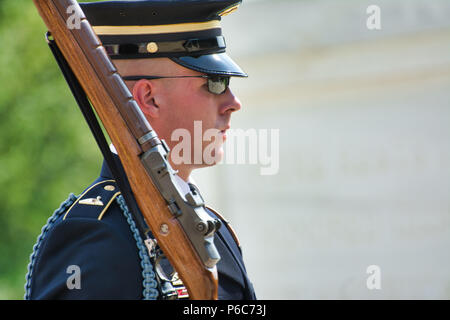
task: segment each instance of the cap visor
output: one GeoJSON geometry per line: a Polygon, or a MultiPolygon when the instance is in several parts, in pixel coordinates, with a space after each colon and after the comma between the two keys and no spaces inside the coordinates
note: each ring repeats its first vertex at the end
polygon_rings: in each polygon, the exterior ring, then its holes
{"type": "Polygon", "coordinates": [[[225,53],[215,53],[213,54],[202,55],[197,57],[187,56],[172,58],[171,59],[175,62],[187,68],[200,72],[209,74],[224,75],[241,77],[245,77],[249,76],[225,53]]]}

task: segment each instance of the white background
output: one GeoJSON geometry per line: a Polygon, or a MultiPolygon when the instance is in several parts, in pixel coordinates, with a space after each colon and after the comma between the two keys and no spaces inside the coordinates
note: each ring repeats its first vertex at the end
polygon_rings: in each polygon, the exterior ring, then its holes
{"type": "Polygon", "coordinates": [[[235,13],[223,18],[222,26],[230,54],[251,77],[247,79],[232,79],[232,89],[242,100],[243,108],[232,117],[232,128],[280,129],[278,175],[260,176],[260,165],[223,164],[195,172],[194,176],[207,202],[228,218],[237,231],[242,244],[248,271],[260,299],[450,299],[450,2],[445,0],[363,1],[352,0],[340,1],[245,1],[235,13]],[[368,30],[366,8],[373,3],[381,8],[381,30],[368,30]],[[381,290],[369,290],[366,286],[368,265],[378,265],[381,270],[381,290]]]}

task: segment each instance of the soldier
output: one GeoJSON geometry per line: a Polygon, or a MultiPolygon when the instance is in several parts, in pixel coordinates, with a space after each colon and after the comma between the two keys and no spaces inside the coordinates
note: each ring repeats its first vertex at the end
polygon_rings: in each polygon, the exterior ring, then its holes
{"type": "MultiPolygon", "coordinates": [[[[242,107],[229,88],[230,76],[244,77],[248,76],[225,54],[225,43],[219,23],[222,16],[235,10],[241,2],[236,0],[170,1],[145,1],[111,1],[79,4],[87,17],[142,111],[159,136],[173,149],[178,141],[172,141],[171,136],[176,129],[182,129],[194,136],[194,124],[201,120],[202,137],[206,130],[213,129],[217,132],[213,157],[217,163],[223,153],[222,146],[229,128],[231,114],[242,107]]],[[[71,195],[52,216],[40,236],[31,256],[26,288],[26,299],[167,299],[188,297],[187,291],[155,242],[145,246],[108,166],[104,163],[99,177],[78,197],[71,195]]],[[[222,219],[222,226],[216,234],[214,241],[221,257],[217,265],[219,280],[219,299],[256,299],[253,287],[247,275],[238,240],[230,226],[218,213],[208,208],[211,217],[222,219]]],[[[178,172],[178,183],[182,190],[198,191],[190,179],[192,170],[214,164],[209,161],[196,161],[194,146],[198,144],[194,141],[190,145],[193,150],[184,150],[182,156],[185,161],[175,161],[169,156],[170,163],[178,172]]],[[[201,154],[207,147],[207,143],[201,142],[201,154]]]]}

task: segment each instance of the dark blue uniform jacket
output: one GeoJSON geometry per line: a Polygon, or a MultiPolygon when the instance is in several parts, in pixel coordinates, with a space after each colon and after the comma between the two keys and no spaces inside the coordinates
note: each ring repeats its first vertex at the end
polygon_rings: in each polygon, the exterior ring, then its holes
{"type": "MultiPolygon", "coordinates": [[[[119,205],[114,199],[119,193],[108,168],[104,163],[100,176],[78,199],[72,207],[59,217],[44,236],[32,262],[32,271],[29,275],[29,298],[34,299],[143,299],[143,280],[141,262],[135,239],[119,205]],[[68,286],[68,278],[73,274],[70,266],[79,266],[79,288],[68,286]],[[102,206],[79,204],[84,199],[94,199],[98,197],[103,202],[102,206]]],[[[253,287],[248,278],[242,257],[241,249],[224,221],[215,238],[215,244],[222,258],[217,264],[219,280],[219,299],[256,299],[253,287]]],[[[215,214],[209,210],[210,215],[217,218],[215,214]]]]}

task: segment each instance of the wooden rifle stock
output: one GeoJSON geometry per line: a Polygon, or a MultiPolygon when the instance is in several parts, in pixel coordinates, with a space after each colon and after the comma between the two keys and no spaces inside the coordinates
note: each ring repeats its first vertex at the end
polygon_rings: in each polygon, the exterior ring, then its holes
{"type": "Polygon", "coordinates": [[[204,300],[217,299],[218,283],[216,266],[206,267],[180,223],[169,209],[166,201],[155,186],[141,161],[140,156],[154,146],[161,143],[132,97],[95,33],[75,0],[33,0],[41,16],[55,41],[84,90],[105,128],[119,155],[138,206],[159,245],[187,288],[190,298],[204,300]],[[75,17],[79,19],[79,28],[68,29],[68,21],[75,17]],[[151,137],[144,143],[137,141],[144,136],[151,137]]]}

